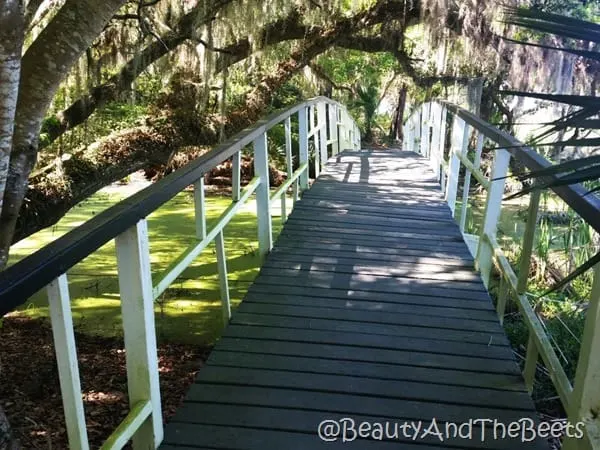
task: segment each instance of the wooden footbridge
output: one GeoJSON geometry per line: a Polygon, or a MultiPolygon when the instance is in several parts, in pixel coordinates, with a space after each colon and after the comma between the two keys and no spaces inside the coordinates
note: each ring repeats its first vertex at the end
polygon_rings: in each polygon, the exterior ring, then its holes
{"type": "MultiPolygon", "coordinates": [[[[523,244],[521,268],[515,273],[499,248],[495,235],[509,159],[515,156],[533,170],[549,164],[526,148],[496,151],[491,177],[485,177],[478,166],[485,138],[509,148],[515,140],[456,106],[432,102],[415,111],[406,124],[404,150],[360,150],[358,128],[341,105],[321,97],[277,113],[175,173],[103,213],[0,275],[0,313],[12,310],[47,284],[70,448],[88,449],[69,302],[67,269],[111,239],[116,239],[131,411],[102,448],[123,448],[131,439],[134,448],[271,449],[353,448],[357,449],[548,448],[548,432],[537,415],[529,395],[538,364],[543,364],[551,375],[571,422],[584,424],[565,438],[565,448],[598,448],[597,421],[599,362],[590,355],[600,352],[597,324],[600,280],[597,269],[576,378],[569,381],[525,294],[535,223],[530,219],[523,244]],[[216,245],[225,329],[174,418],[163,428],[158,383],[153,302],[213,240],[216,245]],[[184,251],[160,277],[152,279],[145,216],[192,183],[195,187],[197,242],[184,251]],[[239,307],[231,316],[223,234],[226,223],[254,192],[257,199],[258,235],[264,265],[239,307]],[[233,201],[214,228],[207,229],[204,214],[203,174],[228,158],[233,158],[233,201]],[[480,236],[465,235],[465,217],[454,217],[461,165],[465,167],[463,202],[467,201],[472,176],[489,192],[480,236]],[[501,325],[507,301],[515,301],[530,327],[530,341],[523,374],[520,370],[501,325]],[[285,130],[289,179],[275,191],[269,189],[266,132],[281,124],[285,130]],[[240,186],[240,151],[248,144],[253,146],[256,176],[243,190],[240,186]],[[271,204],[280,200],[284,228],[274,244],[271,232],[271,204]],[[500,279],[500,293],[495,307],[486,289],[493,274],[500,279]],[[478,136],[473,161],[466,157],[471,130],[478,136]],[[286,216],[286,191],[293,191],[294,211],[286,216]],[[309,166],[318,177],[309,189],[309,166]],[[449,118],[453,119],[449,142],[445,130],[449,118]],[[298,148],[294,150],[292,135],[298,135],[298,148]]],[[[557,193],[597,230],[600,219],[598,200],[576,185],[557,189],[557,193]]],[[[537,196],[532,196],[529,215],[537,214],[537,196]]]]}

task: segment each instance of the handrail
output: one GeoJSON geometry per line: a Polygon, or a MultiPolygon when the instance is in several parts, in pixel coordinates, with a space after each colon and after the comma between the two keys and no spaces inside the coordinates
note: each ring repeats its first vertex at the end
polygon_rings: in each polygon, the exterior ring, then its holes
{"type": "Polygon", "coordinates": [[[163,436],[154,315],[154,302],[212,241],[215,245],[223,324],[227,324],[231,316],[224,234],[225,227],[252,195],[256,193],[259,252],[263,258],[272,248],[271,201],[281,199],[281,220],[285,223],[287,190],[293,188],[293,202],[297,200],[299,192],[309,188],[309,140],[313,138],[315,151],[314,170],[317,175],[329,157],[346,148],[356,149],[360,144],[360,132],[343,105],[324,97],[317,97],[274,113],[161,180],[102,212],[92,219],[0,273],[0,317],[22,304],[37,291],[46,286],[68,438],[70,449],[89,450],[80,382],[67,274],[69,269],[110,240],[115,239],[117,267],[126,355],[127,377],[130,411],[101,448],[108,450],[121,449],[131,438],[134,450],[157,448],[163,436]],[[195,242],[174,259],[155,285],[151,271],[147,216],[190,185],[194,187],[195,222],[196,228],[195,242]],[[232,201],[209,231],[206,226],[204,176],[207,172],[232,157],[232,201]],[[274,193],[270,194],[267,131],[282,122],[285,129],[286,166],[288,178],[274,193]],[[249,144],[253,145],[255,177],[241,190],[241,150],[249,144]],[[291,115],[298,113],[299,155],[298,168],[293,171],[292,154],[291,115]]]}
{"type": "Polygon", "coordinates": [[[100,213],[85,223],[8,268],[0,273],[0,317],[24,303],[29,297],[103,245],[145,217],[193,183],[217,165],[230,158],[244,147],[250,144],[259,136],[301,109],[323,102],[346,110],[341,104],[325,97],[317,97],[272,114],[249,128],[243,130],[214,149],[168,175],[164,178],[100,213]]]}
{"type": "MultiPolygon", "coordinates": [[[[486,122],[466,109],[445,101],[439,101],[448,111],[463,119],[466,123],[509,152],[521,163],[530,170],[538,170],[549,167],[553,164],[531,148],[525,145],[508,133],[486,122]]],[[[600,232],[600,199],[593,195],[585,195],[588,191],[578,183],[573,185],[560,186],[551,188],[557,195],[598,232],[600,232]]]]}
{"type": "MultiPolygon", "coordinates": [[[[517,276],[496,239],[496,235],[510,158],[514,158],[530,170],[537,170],[551,166],[550,162],[509,134],[491,125],[465,109],[444,101],[434,101],[418,106],[405,122],[403,149],[418,152],[430,160],[433,170],[439,178],[447,202],[454,216],[461,164],[465,167],[462,204],[459,228],[468,243],[475,241],[477,248],[469,247],[475,258],[475,266],[480,272],[485,286],[489,285],[492,268],[496,268],[501,278],[496,306],[500,321],[503,321],[507,301],[513,297],[529,330],[529,336],[523,374],[528,390],[532,390],[539,358],[544,363],[571,423],[582,421],[587,425],[583,440],[566,439],[563,445],[564,449],[600,449],[600,423],[595,409],[600,402],[600,391],[597,385],[600,374],[598,359],[600,352],[600,264],[596,265],[574,383],[570,381],[547,335],[543,324],[531,306],[526,294],[540,198],[539,191],[530,195],[528,217],[522,245],[520,265],[517,276]],[[479,237],[464,233],[471,175],[475,177],[488,194],[479,237]],[[490,178],[486,177],[478,168],[479,159],[485,138],[496,143],[490,178]],[[471,162],[467,157],[471,128],[478,134],[475,163],[471,162]],[[445,128],[448,114],[452,117],[452,129],[448,162],[445,160],[446,138],[445,128]]],[[[600,232],[600,199],[587,193],[583,186],[577,184],[551,188],[554,192],[597,232],[600,232]]]]}

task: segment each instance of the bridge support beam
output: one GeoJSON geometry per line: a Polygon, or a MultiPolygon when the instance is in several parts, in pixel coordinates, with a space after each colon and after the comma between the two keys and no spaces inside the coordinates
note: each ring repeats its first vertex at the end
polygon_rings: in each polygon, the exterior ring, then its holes
{"type": "Polygon", "coordinates": [[[267,145],[267,135],[264,131],[253,143],[255,176],[260,177],[260,183],[256,190],[257,213],[258,229],[259,251],[260,256],[264,257],[269,253],[272,248],[273,242],[272,238],[271,215],[269,184],[269,175],[267,145]]]}
{"type": "Polygon", "coordinates": [[[600,306],[600,264],[596,264],[594,271],[594,279],[583,332],[573,391],[570,404],[569,419],[570,423],[575,424],[581,421],[585,422],[585,432],[582,439],[565,439],[563,446],[564,450],[600,449],[600,357],[600,306]]]}
{"type": "Polygon", "coordinates": [[[489,240],[486,236],[496,237],[497,227],[501,212],[502,199],[504,194],[505,178],[508,172],[509,167],[509,163],[511,156],[509,152],[503,149],[499,149],[495,151],[492,169],[490,179],[490,186],[488,191],[481,235],[479,241],[476,262],[476,267],[480,272],[486,288],[488,287],[493,263],[492,261],[494,250],[489,240]]]}
{"type": "Polygon", "coordinates": [[[137,410],[139,406],[149,402],[151,407],[150,413],[132,436],[134,450],[151,449],[157,448],[163,438],[163,431],[158,370],[157,349],[154,316],[154,307],[147,222],[143,219],[115,238],[117,256],[118,274],[126,354],[127,382],[130,407],[132,411],[137,410]]]}
{"type": "MultiPolygon", "coordinates": [[[[308,163],[308,131],[307,108],[303,106],[298,112],[299,134],[299,165],[301,166],[306,163],[308,163]]],[[[300,191],[304,191],[308,189],[309,185],[309,166],[299,177],[299,187],[300,191]]]]}
{"type": "Polygon", "coordinates": [[[446,194],[446,200],[451,210],[453,217],[455,214],[455,209],[459,178],[460,164],[460,160],[458,154],[466,155],[468,147],[468,140],[470,127],[466,124],[464,120],[457,116],[454,116],[452,131],[452,137],[449,170],[446,194]]]}

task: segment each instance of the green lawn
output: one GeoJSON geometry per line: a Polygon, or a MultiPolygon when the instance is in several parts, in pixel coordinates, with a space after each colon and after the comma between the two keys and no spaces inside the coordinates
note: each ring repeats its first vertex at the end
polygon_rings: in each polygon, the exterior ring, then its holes
{"type": "MultiPolygon", "coordinates": [[[[214,248],[211,244],[156,302],[157,337],[164,340],[204,344],[211,344],[219,334],[221,329],[219,288],[214,248]]],[[[77,330],[89,334],[118,335],[122,333],[114,241],[111,241],[68,271],[73,316],[77,330]]],[[[191,192],[182,192],[148,217],[152,271],[154,280],[194,239],[195,233],[193,200],[191,192]]],[[[239,304],[249,285],[258,273],[257,236],[255,202],[252,198],[238,213],[225,229],[226,252],[228,265],[230,294],[233,308],[239,304]]],[[[86,221],[94,215],[120,200],[119,195],[99,193],[74,208],[55,226],[41,231],[13,246],[11,256],[13,263],[86,221]]],[[[45,291],[40,291],[26,302],[19,312],[32,317],[48,317],[48,312],[45,291]]],[[[215,222],[221,213],[230,203],[230,197],[210,196],[206,198],[208,228],[215,222]]],[[[275,202],[273,210],[273,234],[275,239],[281,229],[278,206],[279,202],[275,202]]]]}

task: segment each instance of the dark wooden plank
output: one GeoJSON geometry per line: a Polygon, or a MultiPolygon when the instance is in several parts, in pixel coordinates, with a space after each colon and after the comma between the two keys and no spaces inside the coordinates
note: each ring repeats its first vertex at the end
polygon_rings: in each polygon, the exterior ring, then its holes
{"type": "Polygon", "coordinates": [[[272,341],[266,340],[222,337],[215,346],[215,351],[239,351],[249,353],[284,355],[333,359],[340,360],[384,363],[398,365],[410,365],[420,367],[435,367],[454,370],[463,370],[490,373],[499,373],[511,375],[521,374],[515,361],[480,358],[455,355],[383,349],[366,349],[350,346],[291,342],[287,341],[272,341]]]}
{"type": "Polygon", "coordinates": [[[368,235],[357,233],[352,230],[342,229],[339,231],[333,232],[329,230],[316,227],[310,228],[290,225],[292,224],[287,224],[280,234],[279,239],[285,238],[291,240],[303,240],[317,243],[321,242],[360,246],[371,246],[384,247],[396,250],[408,249],[413,250],[428,251],[432,252],[437,251],[452,252],[458,257],[471,257],[466,244],[462,241],[451,239],[452,240],[430,239],[404,239],[388,238],[376,235],[368,235]]]}
{"type": "Polygon", "coordinates": [[[426,383],[443,383],[448,386],[462,386],[474,388],[480,387],[502,391],[509,391],[526,392],[521,375],[492,374],[468,371],[400,365],[394,365],[368,362],[336,360],[331,359],[267,354],[253,354],[231,351],[212,352],[207,362],[207,365],[232,367],[266,369],[353,376],[396,381],[400,382],[404,380],[418,381],[426,383]]]}
{"type": "Polygon", "coordinates": [[[378,261],[395,262],[407,264],[412,263],[428,264],[442,266],[457,266],[469,269],[473,267],[473,260],[469,258],[462,258],[450,252],[417,251],[406,249],[392,249],[385,247],[362,246],[349,244],[341,244],[329,243],[324,240],[311,242],[312,245],[300,245],[297,240],[287,239],[277,240],[277,246],[273,248],[271,254],[275,255],[291,253],[297,255],[329,257],[333,254],[341,258],[354,258],[364,261],[378,261]]]}
{"type": "Polygon", "coordinates": [[[409,337],[401,339],[395,339],[387,335],[369,334],[359,334],[347,332],[311,329],[304,329],[277,327],[261,327],[233,324],[225,330],[223,337],[256,339],[276,341],[301,342],[320,344],[352,346],[368,349],[383,349],[407,351],[414,351],[484,358],[485,359],[500,359],[514,361],[512,353],[508,347],[440,340],[409,337]]]}
{"type": "Polygon", "coordinates": [[[427,281],[415,279],[401,279],[370,275],[339,274],[323,272],[300,273],[296,271],[288,271],[272,274],[268,268],[253,281],[259,284],[272,284],[284,286],[305,286],[329,289],[345,289],[353,291],[370,291],[398,295],[418,293],[425,296],[433,296],[491,302],[488,294],[483,290],[469,290],[453,288],[427,281]]]}
{"type": "Polygon", "coordinates": [[[370,259],[363,259],[356,257],[302,255],[295,252],[275,252],[264,262],[263,267],[269,267],[315,271],[333,271],[339,273],[369,274],[396,277],[472,282],[481,284],[481,277],[473,270],[454,265],[434,264],[419,261],[411,263],[370,259]]]}
{"type": "MultiPolygon", "coordinates": [[[[211,403],[203,403],[185,402],[172,420],[174,426],[181,434],[189,424],[211,424],[225,426],[234,423],[239,426],[251,428],[263,427],[266,422],[273,430],[282,431],[301,432],[314,435],[320,422],[331,415],[326,411],[312,411],[254,406],[244,406],[233,409],[228,405],[222,405],[211,403]]],[[[400,428],[390,423],[389,419],[382,417],[353,415],[352,419],[356,424],[356,428],[360,422],[388,424],[388,434],[384,432],[382,440],[389,441],[402,442],[402,448],[411,448],[416,445],[416,450],[421,450],[423,444],[436,445],[440,443],[439,437],[428,435],[413,442],[412,433],[408,433],[408,428],[405,436],[400,428]]],[[[452,436],[444,442],[453,445],[457,445],[463,448],[489,448],[500,449],[505,448],[506,442],[490,439],[483,442],[477,438],[469,440],[452,436]]],[[[336,415],[335,420],[342,419],[336,415]]],[[[349,430],[348,437],[353,436],[349,430]]],[[[189,426],[190,432],[194,429],[189,426]]]]}
{"type": "Polygon", "coordinates": [[[268,387],[365,396],[391,399],[424,401],[456,405],[473,406],[529,411],[533,404],[527,392],[509,392],[478,387],[450,386],[439,383],[427,383],[406,380],[400,382],[362,377],[324,374],[302,373],[273,370],[206,366],[199,374],[196,383],[206,383],[224,385],[268,387]]]}
{"type": "Polygon", "coordinates": [[[244,302],[255,302],[273,304],[282,304],[302,306],[336,308],[363,311],[375,311],[390,314],[409,314],[458,318],[482,321],[489,321],[496,324],[498,320],[496,312],[491,309],[483,309],[461,308],[454,305],[450,307],[432,306],[424,305],[417,301],[404,301],[387,302],[346,300],[342,299],[313,297],[298,294],[294,295],[262,292],[254,290],[245,295],[244,302]]]}
{"type": "Polygon", "coordinates": [[[386,417],[390,420],[401,419],[430,421],[434,417],[439,421],[463,422],[473,418],[492,418],[507,423],[523,417],[530,417],[534,419],[535,415],[528,411],[480,406],[471,406],[379,397],[279,388],[271,388],[203,383],[191,385],[188,398],[188,402],[212,402],[224,404],[273,407],[325,411],[332,415],[341,414],[371,415],[386,417]]]}
{"type": "MultiPolygon", "coordinates": [[[[316,433],[278,431],[278,430],[251,428],[232,425],[224,425],[226,426],[181,423],[174,423],[165,434],[165,445],[162,449],[175,448],[190,448],[236,450],[240,449],[249,450],[263,450],[267,449],[286,450],[327,449],[341,450],[345,449],[386,450],[392,450],[398,443],[362,439],[351,442],[326,442],[320,439],[316,433]]],[[[419,450],[439,450],[439,447],[419,444],[402,444],[404,448],[419,450]]]]}
{"type": "Polygon", "coordinates": [[[336,211],[322,210],[318,213],[313,210],[308,210],[301,208],[295,208],[289,217],[289,220],[299,221],[308,220],[319,223],[332,223],[367,227],[371,229],[385,230],[390,229],[412,229],[423,230],[423,228],[438,235],[455,235],[460,233],[459,229],[456,223],[449,218],[442,221],[425,218],[398,218],[387,216],[376,216],[376,221],[371,214],[360,214],[349,211],[336,211]]]}
{"type": "Polygon", "coordinates": [[[343,321],[349,321],[365,323],[418,326],[419,327],[458,330],[479,331],[487,333],[491,336],[504,334],[499,324],[451,317],[421,316],[412,315],[408,316],[399,314],[393,315],[377,311],[357,311],[322,307],[318,308],[307,306],[285,305],[242,302],[235,312],[262,314],[280,316],[301,317],[323,319],[333,319],[343,321]]]}
{"type": "Polygon", "coordinates": [[[326,227],[323,224],[319,225],[309,219],[302,222],[298,220],[290,221],[286,224],[286,230],[294,233],[298,230],[309,231],[314,235],[318,235],[322,233],[324,236],[335,235],[347,236],[349,242],[353,242],[353,238],[359,238],[359,242],[362,240],[366,241],[385,242],[391,241],[394,242],[409,240],[414,241],[414,244],[421,243],[426,247],[442,242],[446,243],[455,242],[459,248],[464,248],[466,245],[459,234],[451,236],[440,236],[435,233],[426,230],[406,231],[408,232],[396,231],[378,230],[374,234],[374,230],[363,227],[346,227],[333,223],[328,223],[326,227]],[[369,233],[370,237],[365,240],[365,233],[369,233]]]}
{"type": "Polygon", "coordinates": [[[453,341],[490,345],[509,345],[507,340],[503,334],[490,335],[490,333],[481,331],[457,330],[407,325],[372,323],[319,318],[294,317],[277,315],[246,313],[237,310],[230,321],[235,324],[270,327],[277,326],[288,328],[298,328],[357,333],[391,336],[399,338],[409,337],[453,341]]]}
{"type": "Polygon", "coordinates": [[[323,229],[349,228],[356,230],[370,231],[380,233],[385,236],[404,237],[435,236],[439,239],[448,239],[463,240],[459,230],[452,227],[442,227],[443,223],[436,222],[437,226],[431,226],[425,221],[412,221],[398,220],[399,224],[389,223],[381,223],[368,219],[363,220],[353,217],[337,217],[333,215],[325,213],[310,217],[297,215],[295,217],[292,213],[288,220],[290,224],[304,226],[317,226],[323,229]]]}
{"type": "Polygon", "coordinates": [[[341,299],[347,301],[357,301],[391,303],[406,303],[422,305],[437,306],[447,308],[473,309],[491,311],[495,311],[490,300],[489,296],[481,296],[471,299],[465,299],[453,297],[430,296],[412,292],[391,293],[366,290],[352,289],[347,287],[337,288],[330,287],[325,288],[303,285],[294,285],[287,283],[282,279],[283,284],[272,284],[266,283],[263,277],[260,282],[251,285],[248,292],[257,292],[271,294],[283,297],[292,297],[297,295],[315,297],[321,299],[341,299]]]}
{"type": "Polygon", "coordinates": [[[275,268],[266,264],[261,268],[260,276],[290,278],[295,279],[309,285],[320,287],[340,287],[340,282],[351,288],[370,286],[374,290],[386,289],[386,291],[400,293],[417,291],[427,295],[437,295],[459,297],[472,295],[476,298],[480,298],[477,294],[488,294],[482,283],[475,282],[438,280],[431,278],[416,278],[370,273],[356,273],[349,267],[341,266],[339,271],[333,270],[329,267],[323,266],[318,270],[299,267],[293,268],[275,268]]]}

